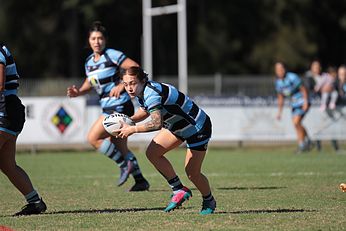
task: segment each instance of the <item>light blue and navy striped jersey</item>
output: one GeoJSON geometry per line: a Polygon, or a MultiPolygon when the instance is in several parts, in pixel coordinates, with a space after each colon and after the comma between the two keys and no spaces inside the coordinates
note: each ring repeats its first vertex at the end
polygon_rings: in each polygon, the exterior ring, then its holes
{"type": "Polygon", "coordinates": [[[92,54],[86,59],[85,66],[85,71],[88,79],[90,83],[94,88],[100,97],[100,104],[103,109],[114,109],[114,106],[122,104],[130,100],[130,96],[124,91],[118,99],[114,97],[109,97],[109,94],[112,88],[120,83],[120,79],[117,75],[119,68],[122,63],[127,57],[121,52],[113,49],[105,49],[104,53],[103,53],[100,58],[96,63],[94,60],[94,54],[92,54]]]}
{"type": "Polygon", "coordinates": [[[12,56],[9,50],[4,44],[0,43],[0,63],[4,64],[5,66],[5,73],[6,77],[5,84],[5,89],[4,94],[5,96],[10,95],[17,95],[17,90],[19,85],[18,80],[19,82],[19,74],[18,76],[16,65],[12,56]]]}
{"type": "Polygon", "coordinates": [[[286,97],[289,97],[291,105],[293,108],[297,107],[301,107],[304,103],[304,99],[302,93],[300,92],[300,88],[302,84],[302,80],[300,78],[297,74],[288,71],[283,79],[276,79],[275,86],[276,92],[282,94],[286,97]]]}
{"type": "Polygon", "coordinates": [[[187,96],[180,92],[173,86],[168,84],[160,83],[153,81],[148,81],[144,89],[144,93],[143,98],[137,97],[138,102],[143,109],[149,112],[157,109],[161,110],[164,122],[164,127],[166,128],[178,136],[183,138],[187,138],[195,134],[202,128],[207,117],[206,113],[201,109],[187,96]]]}

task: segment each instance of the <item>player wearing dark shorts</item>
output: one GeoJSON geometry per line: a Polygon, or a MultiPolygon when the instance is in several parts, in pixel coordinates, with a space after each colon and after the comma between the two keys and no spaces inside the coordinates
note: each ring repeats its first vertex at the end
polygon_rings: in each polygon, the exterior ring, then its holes
{"type": "Polygon", "coordinates": [[[83,84],[79,89],[74,86],[67,87],[67,95],[70,97],[77,97],[86,94],[93,88],[99,96],[99,103],[103,112],[93,125],[88,134],[88,142],[101,153],[114,161],[120,168],[120,174],[118,186],[123,185],[131,173],[135,179],[135,183],[128,191],[143,191],[149,189],[149,184],[142,174],[135,156],[128,148],[127,143],[127,139],[118,139],[109,135],[103,127],[102,122],[106,115],[116,112],[132,116],[134,112],[134,107],[130,97],[126,92],[117,75],[119,68],[126,68],[138,64],[120,51],[108,48],[106,48],[106,29],[102,26],[100,22],[94,22],[89,31],[89,45],[93,52],[86,60],[85,65],[86,78],[83,84]]]}
{"type": "Polygon", "coordinates": [[[292,121],[294,125],[297,135],[298,144],[298,148],[297,153],[308,151],[311,149],[312,143],[305,128],[302,124],[302,121],[308,111],[310,107],[310,103],[308,93],[300,78],[297,74],[291,72],[287,72],[285,65],[281,62],[277,62],[275,65],[275,72],[276,76],[275,87],[277,93],[279,110],[277,115],[277,119],[281,119],[281,116],[284,102],[284,98],[287,97],[290,99],[290,103],[292,110],[292,121]]]}
{"type": "Polygon", "coordinates": [[[25,120],[25,109],[17,95],[19,83],[19,77],[14,59],[8,48],[4,44],[0,43],[0,169],[8,178],[17,189],[22,193],[28,203],[18,212],[14,215],[16,216],[38,214],[46,211],[46,205],[38,193],[34,188],[30,179],[26,172],[16,164],[15,156],[16,148],[16,140],[23,128],[25,120]]]}
{"type": "Polygon", "coordinates": [[[212,131],[212,125],[209,116],[186,95],[178,91],[174,86],[153,81],[149,81],[144,71],[139,67],[135,66],[121,71],[120,75],[126,90],[131,97],[135,97],[140,105],[139,110],[131,117],[134,122],[139,122],[149,118],[149,121],[133,126],[124,124],[122,128],[113,132],[119,137],[124,138],[136,133],[155,131],[159,131],[148,146],[146,153],[147,157],[155,167],[165,178],[173,191],[173,195],[165,211],[169,212],[175,209],[192,196],[191,190],[184,186],[175,172],[170,162],[164,155],[169,151],[177,147],[186,141],[187,149],[185,160],[185,171],[188,177],[200,192],[203,198],[202,208],[200,214],[204,215],[213,213],[216,207],[216,202],[212,194],[208,180],[201,172],[202,164],[205,156],[212,131]]]}

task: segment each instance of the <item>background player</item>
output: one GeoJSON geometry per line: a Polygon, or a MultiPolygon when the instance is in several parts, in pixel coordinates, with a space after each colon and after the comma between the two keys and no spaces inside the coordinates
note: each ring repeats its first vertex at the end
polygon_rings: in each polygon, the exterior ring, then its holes
{"type": "Polygon", "coordinates": [[[131,66],[139,66],[136,62],[129,58],[123,53],[117,50],[106,48],[106,28],[99,22],[94,22],[89,30],[89,45],[93,52],[86,60],[85,65],[86,78],[83,84],[79,89],[75,86],[68,87],[67,94],[70,97],[77,97],[88,93],[94,87],[100,98],[99,102],[103,112],[95,122],[88,133],[88,142],[96,149],[100,152],[116,162],[121,169],[118,187],[126,182],[131,172],[135,180],[135,185],[131,187],[129,191],[140,191],[149,189],[149,184],[142,174],[134,154],[127,148],[127,139],[118,139],[109,135],[104,129],[102,125],[102,121],[106,115],[117,112],[132,116],[134,112],[134,108],[130,97],[126,92],[117,75],[119,67],[127,69],[131,66]]]}
{"type": "Polygon", "coordinates": [[[308,93],[300,78],[297,74],[291,72],[287,72],[285,65],[281,62],[275,62],[275,76],[276,74],[275,88],[277,92],[278,104],[278,109],[277,119],[281,119],[282,112],[284,103],[284,97],[289,97],[292,110],[292,121],[294,125],[297,134],[298,146],[298,153],[310,150],[311,146],[311,142],[309,138],[308,134],[305,128],[302,124],[302,121],[309,109],[310,105],[308,93]]]}

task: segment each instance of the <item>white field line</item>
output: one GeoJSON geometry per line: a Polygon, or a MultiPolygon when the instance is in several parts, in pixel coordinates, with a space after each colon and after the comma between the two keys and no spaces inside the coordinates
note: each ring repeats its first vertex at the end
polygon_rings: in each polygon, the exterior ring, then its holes
{"type": "MultiPolygon", "coordinates": [[[[211,173],[205,172],[205,174],[209,177],[250,177],[254,176],[273,177],[283,177],[287,176],[291,177],[294,176],[298,177],[315,176],[340,176],[345,175],[346,177],[346,172],[340,171],[338,172],[294,172],[296,173],[290,172],[283,172],[261,173],[211,173]]],[[[59,176],[49,177],[49,179],[71,179],[75,178],[92,179],[113,178],[117,178],[118,176],[117,174],[113,174],[109,175],[105,174],[98,174],[96,175],[79,175],[59,176]]],[[[150,177],[148,178],[155,177],[163,177],[158,173],[154,173],[150,174],[145,174],[145,177],[150,177]]],[[[43,176],[42,176],[41,178],[47,178],[43,176]]]]}

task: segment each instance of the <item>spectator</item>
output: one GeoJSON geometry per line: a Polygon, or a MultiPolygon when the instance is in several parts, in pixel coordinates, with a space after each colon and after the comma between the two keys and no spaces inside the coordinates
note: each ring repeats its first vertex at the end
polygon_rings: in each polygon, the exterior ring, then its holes
{"type": "MultiPolygon", "coordinates": [[[[326,73],[322,74],[322,69],[321,64],[319,60],[316,59],[311,62],[310,68],[306,73],[304,79],[304,81],[305,85],[309,92],[309,95],[314,98],[321,96],[321,91],[319,91],[320,87],[325,84],[323,82],[325,81],[324,77],[331,74],[333,76],[329,76],[326,78],[331,78],[328,80],[334,82],[332,89],[333,88],[335,89],[336,82],[332,79],[335,78],[335,69],[329,68],[329,73],[326,73]],[[318,90],[317,92],[316,90],[317,88],[318,90]]],[[[320,140],[315,140],[316,149],[319,151],[323,150],[322,149],[322,145],[320,140]]],[[[339,149],[338,142],[335,140],[331,140],[331,143],[333,147],[336,151],[339,149]]],[[[326,105],[323,107],[321,102],[321,108],[323,112],[326,108],[327,103],[323,104],[326,105]]],[[[333,109],[336,106],[332,104],[328,106],[333,109]]],[[[336,95],[334,91],[333,96],[337,98],[337,93],[336,95]]],[[[328,94],[327,94],[323,97],[327,96],[327,100],[329,99],[328,94]]],[[[326,92],[328,87],[325,87],[326,92]]],[[[332,101],[333,102],[334,98],[332,101]]]]}
{"type": "Polygon", "coordinates": [[[321,77],[321,72],[322,70],[320,61],[316,59],[317,60],[313,60],[310,66],[310,69],[305,73],[304,80],[304,84],[308,91],[310,95],[310,96],[314,97],[318,95],[317,94],[314,90],[316,84],[320,81],[321,77]]]}
{"type": "Polygon", "coordinates": [[[314,88],[315,92],[320,92],[321,94],[321,104],[320,109],[321,111],[325,111],[328,104],[328,106],[330,110],[334,110],[336,107],[336,102],[338,97],[338,93],[335,86],[337,78],[337,72],[336,68],[332,66],[328,68],[328,72],[321,75],[316,83],[315,87],[314,88]]]}
{"type": "Polygon", "coordinates": [[[337,89],[338,91],[339,97],[339,101],[341,104],[345,104],[346,102],[346,65],[341,65],[338,69],[337,89]]]}

